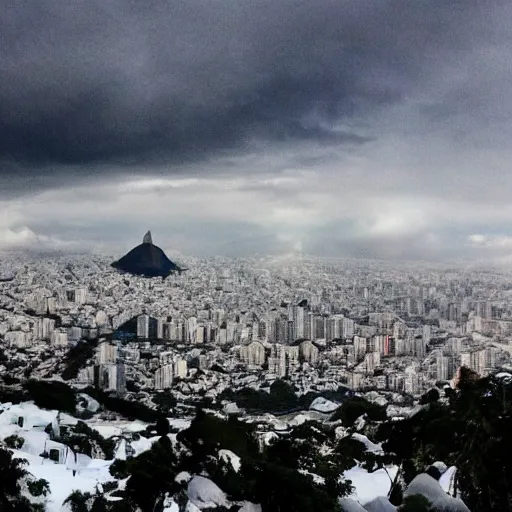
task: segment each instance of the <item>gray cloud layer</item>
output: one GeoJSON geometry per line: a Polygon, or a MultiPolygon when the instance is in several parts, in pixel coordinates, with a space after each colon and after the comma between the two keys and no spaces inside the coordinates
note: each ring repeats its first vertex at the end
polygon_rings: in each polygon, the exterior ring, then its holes
{"type": "Polygon", "coordinates": [[[39,238],[49,243],[80,238],[98,243],[114,230],[119,237],[154,226],[174,231],[166,242],[188,249],[237,254],[296,247],[327,254],[450,257],[465,251],[483,253],[493,246],[507,256],[512,215],[508,206],[512,175],[509,171],[512,112],[510,63],[512,2],[503,0],[367,0],[195,0],[191,2],[107,0],[0,3],[0,207],[0,245],[11,245],[39,238]],[[170,185],[166,178],[199,179],[197,185],[170,185]]]}
{"type": "MultiPolygon", "coordinates": [[[[488,22],[501,3],[472,0],[415,2],[384,1],[282,0],[278,2],[241,0],[180,2],[157,0],[134,2],[123,0],[71,1],[47,0],[34,3],[4,2],[0,8],[0,160],[4,160],[4,171],[52,174],[61,167],[78,166],[93,174],[100,164],[167,164],[200,160],[224,150],[247,150],[254,141],[288,142],[301,141],[364,143],[364,127],[336,128],[340,122],[365,121],[376,108],[400,101],[425,81],[430,83],[482,44],[492,43],[495,35],[488,22]]],[[[471,98],[451,98],[451,109],[472,107],[471,98]]],[[[432,105],[425,114],[434,117],[449,115],[443,106],[432,105]]]]}

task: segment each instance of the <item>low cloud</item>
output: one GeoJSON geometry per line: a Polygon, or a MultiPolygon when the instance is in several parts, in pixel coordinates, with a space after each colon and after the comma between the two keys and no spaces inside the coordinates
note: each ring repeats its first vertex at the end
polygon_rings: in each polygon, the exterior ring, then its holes
{"type": "MultiPolygon", "coordinates": [[[[198,256],[222,255],[231,256],[247,256],[255,254],[282,254],[303,252],[308,254],[402,260],[418,260],[441,261],[460,259],[504,263],[508,254],[512,254],[512,234],[490,235],[478,234],[485,226],[512,223],[512,212],[507,205],[493,205],[484,218],[469,204],[438,200],[434,203],[426,197],[402,200],[395,194],[386,194],[378,190],[367,189],[364,197],[346,192],[344,180],[312,183],[309,172],[284,179],[274,179],[271,175],[249,176],[245,179],[188,179],[134,180],[127,182],[42,192],[29,202],[17,201],[4,202],[5,212],[9,211],[0,230],[0,247],[54,247],[60,250],[121,253],[139,243],[145,231],[151,228],[156,243],[165,249],[198,256]],[[450,216],[455,208],[457,215],[450,216]]],[[[363,184],[352,183],[350,189],[355,190],[363,184]]]]}

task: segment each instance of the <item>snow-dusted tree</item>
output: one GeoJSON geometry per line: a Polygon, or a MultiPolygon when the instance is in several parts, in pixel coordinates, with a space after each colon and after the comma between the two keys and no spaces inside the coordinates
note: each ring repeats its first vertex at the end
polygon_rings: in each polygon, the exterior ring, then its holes
{"type": "Polygon", "coordinates": [[[26,460],[13,458],[12,453],[4,447],[0,445],[0,510],[7,512],[44,512],[46,497],[49,491],[48,481],[36,479],[25,470],[26,460]]]}

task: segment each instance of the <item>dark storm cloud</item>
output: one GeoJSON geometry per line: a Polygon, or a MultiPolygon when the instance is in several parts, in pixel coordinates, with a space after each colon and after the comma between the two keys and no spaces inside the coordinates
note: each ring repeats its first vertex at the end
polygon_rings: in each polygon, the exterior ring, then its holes
{"type": "Polygon", "coordinates": [[[2,2],[0,8],[0,158],[3,186],[10,188],[38,187],[51,177],[71,180],[83,174],[102,174],[120,166],[181,164],[204,159],[221,151],[248,151],[255,142],[287,145],[303,141],[327,144],[362,144],[368,136],[358,128],[335,129],[338,122],[368,119],[377,108],[398,102],[422,82],[494,36],[485,21],[499,1],[436,1],[284,0],[191,1],[185,2],[154,0],[136,2],[125,0],[78,1],[42,0],[38,2],[2,2]],[[30,183],[25,176],[42,180],[30,183]]]}

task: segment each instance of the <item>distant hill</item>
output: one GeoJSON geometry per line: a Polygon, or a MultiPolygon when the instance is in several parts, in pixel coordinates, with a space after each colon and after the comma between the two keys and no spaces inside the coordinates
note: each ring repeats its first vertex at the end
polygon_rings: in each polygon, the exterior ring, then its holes
{"type": "Polygon", "coordinates": [[[149,230],[143,238],[143,243],[133,249],[120,259],[110,264],[115,268],[121,271],[136,275],[147,277],[166,277],[170,274],[176,272],[181,272],[186,269],[181,268],[167,257],[162,249],[152,243],[152,238],[151,233],[149,230]]]}

